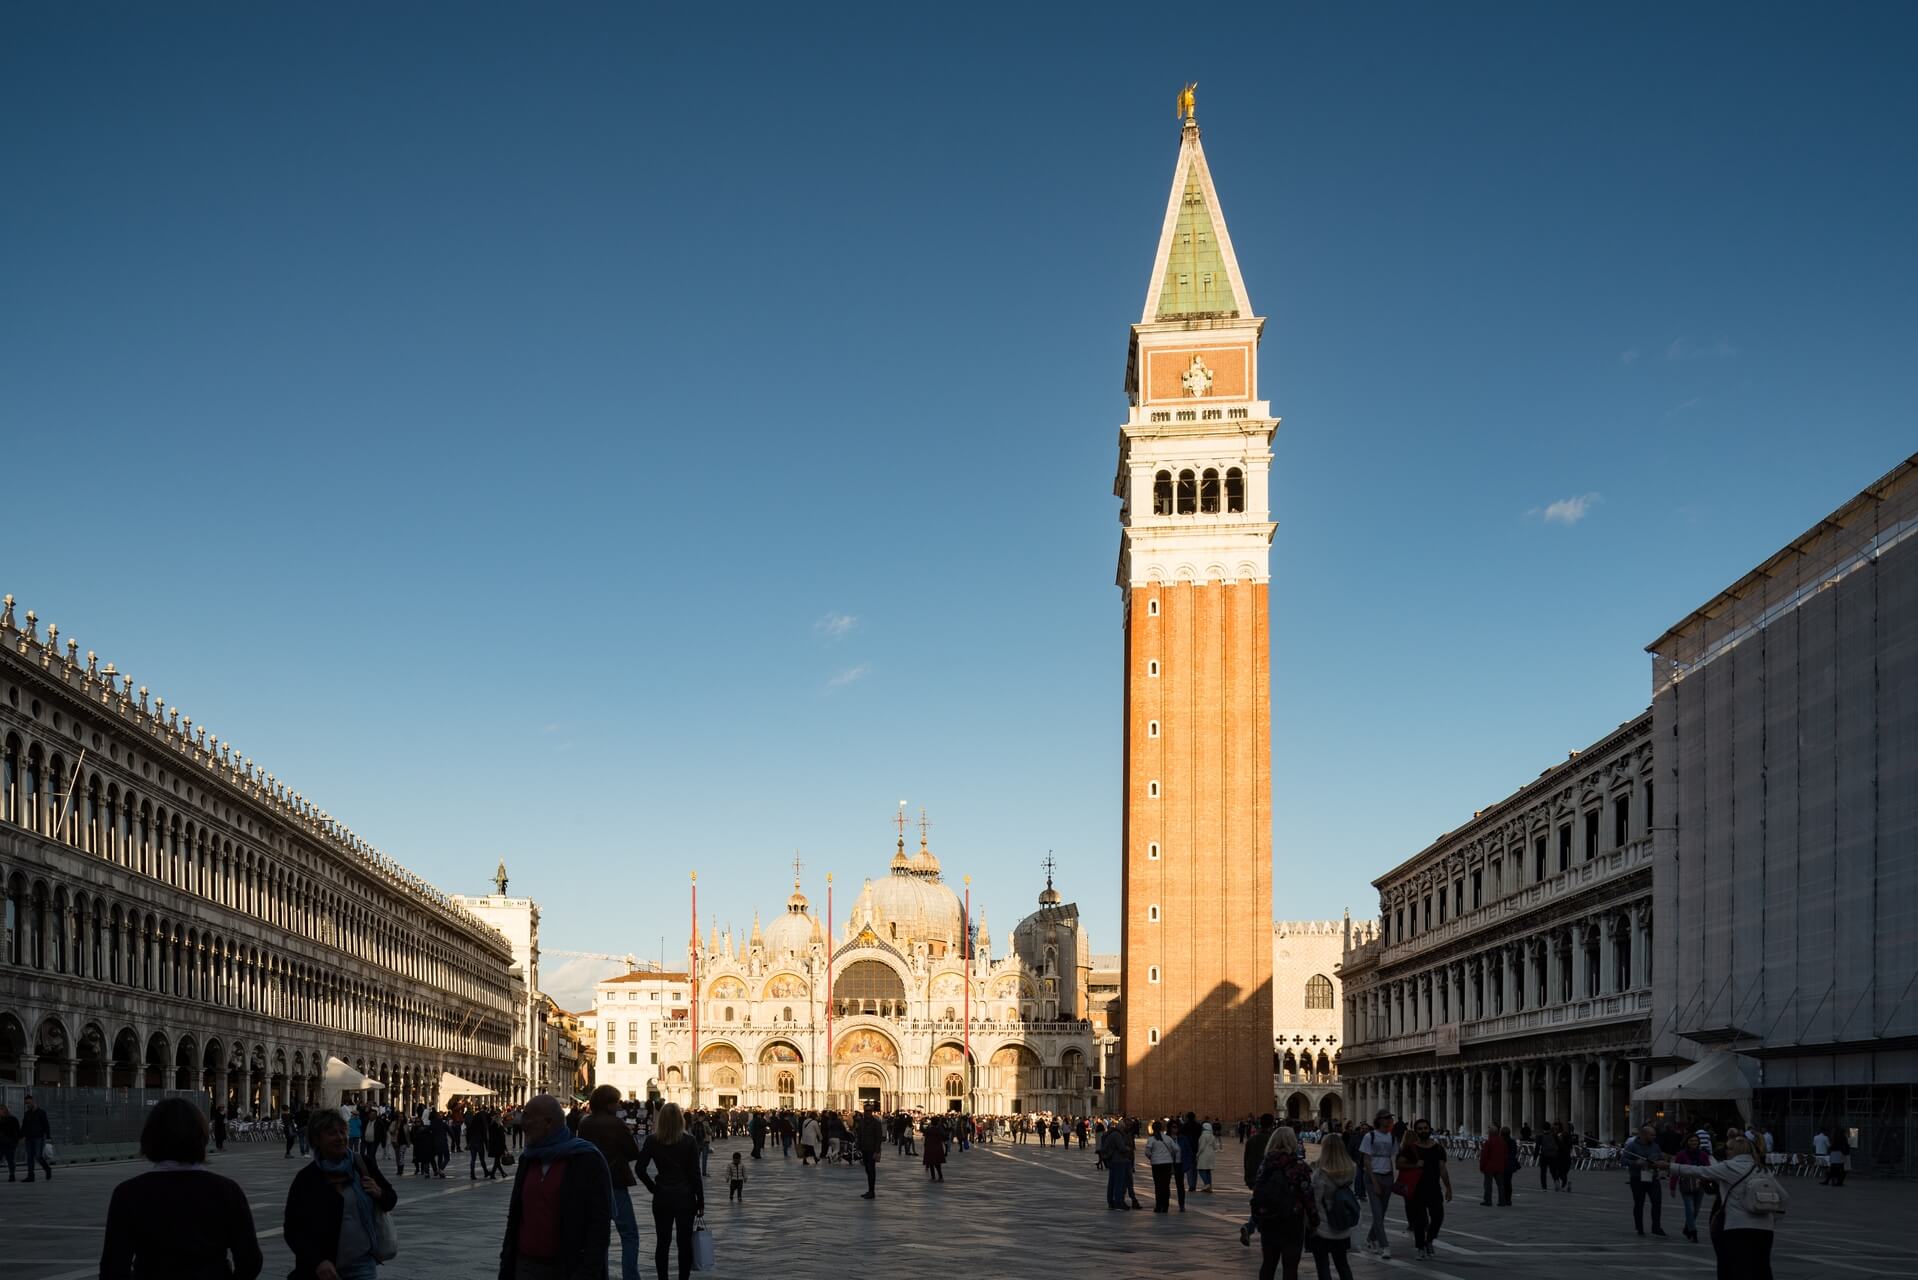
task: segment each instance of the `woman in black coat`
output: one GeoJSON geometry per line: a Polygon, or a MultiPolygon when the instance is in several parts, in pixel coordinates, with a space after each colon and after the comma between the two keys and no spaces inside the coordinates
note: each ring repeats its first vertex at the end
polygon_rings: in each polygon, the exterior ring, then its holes
{"type": "Polygon", "coordinates": [[[346,1125],[335,1110],[316,1110],[307,1130],[314,1160],[297,1174],[289,1188],[282,1232],[296,1263],[289,1280],[374,1280],[376,1272],[377,1213],[392,1213],[398,1196],[376,1165],[349,1151],[346,1125]]]}
{"type": "Polygon", "coordinates": [[[262,1272],[263,1260],[246,1195],[234,1181],[206,1170],[208,1126],[194,1105],[178,1097],[160,1100],[149,1112],[141,1133],[141,1152],[153,1165],[151,1170],[123,1181],[114,1189],[108,1209],[99,1272],[103,1280],[141,1280],[164,1277],[185,1280],[253,1280],[262,1272]]]}
{"type": "Polygon", "coordinates": [[[696,1140],[685,1130],[683,1114],[677,1103],[666,1103],[658,1114],[637,1166],[638,1177],[653,1196],[652,1210],[656,1231],[655,1263],[659,1280],[666,1280],[672,1246],[678,1244],[678,1274],[681,1280],[688,1280],[692,1268],[693,1221],[704,1214],[700,1153],[696,1140]]]}

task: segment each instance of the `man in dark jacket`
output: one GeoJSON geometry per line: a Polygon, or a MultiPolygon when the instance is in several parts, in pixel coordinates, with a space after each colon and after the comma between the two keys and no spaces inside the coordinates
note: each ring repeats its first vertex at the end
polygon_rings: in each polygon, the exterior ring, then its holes
{"type": "Polygon", "coordinates": [[[45,1154],[45,1147],[51,1140],[50,1123],[46,1112],[38,1106],[32,1094],[27,1094],[24,1099],[25,1109],[21,1121],[21,1135],[25,1145],[27,1171],[26,1182],[34,1182],[36,1162],[44,1169],[48,1180],[52,1178],[52,1168],[45,1154]]]}
{"type": "Polygon", "coordinates": [[[611,1085],[600,1085],[592,1094],[589,1114],[580,1124],[579,1137],[592,1143],[600,1152],[610,1171],[612,1187],[612,1220],[621,1240],[622,1280],[639,1280],[638,1261],[638,1227],[633,1209],[630,1189],[638,1182],[632,1169],[640,1154],[635,1138],[617,1112],[620,1100],[618,1089],[611,1085]]]}
{"type": "Polygon", "coordinates": [[[869,1109],[860,1114],[855,1123],[855,1135],[869,1189],[861,1197],[871,1199],[876,1198],[876,1164],[885,1139],[883,1125],[874,1111],[869,1109]]]}
{"type": "Polygon", "coordinates": [[[488,1132],[490,1128],[489,1117],[483,1109],[475,1107],[468,1114],[463,1127],[464,1144],[469,1154],[469,1181],[477,1179],[477,1168],[487,1167],[491,1176],[486,1149],[488,1132]]]}
{"type": "Polygon", "coordinates": [[[606,1262],[613,1205],[611,1176],[605,1159],[594,1144],[570,1132],[561,1104],[550,1095],[540,1095],[525,1105],[522,1120],[526,1142],[515,1180],[501,1252],[499,1280],[602,1280],[607,1274],[606,1262]]]}
{"type": "Polygon", "coordinates": [[[1262,1113],[1255,1131],[1245,1144],[1243,1155],[1243,1165],[1245,1184],[1249,1189],[1256,1185],[1258,1173],[1275,1127],[1275,1118],[1272,1113],[1262,1113]]]}

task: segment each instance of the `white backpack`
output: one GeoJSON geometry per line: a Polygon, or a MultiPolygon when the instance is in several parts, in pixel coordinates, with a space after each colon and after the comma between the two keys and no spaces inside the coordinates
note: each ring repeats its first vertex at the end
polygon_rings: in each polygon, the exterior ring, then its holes
{"type": "Polygon", "coordinates": [[[1774,1175],[1765,1167],[1754,1165],[1753,1169],[1736,1183],[1727,1197],[1735,1207],[1748,1214],[1779,1216],[1787,1212],[1788,1194],[1774,1175]]]}

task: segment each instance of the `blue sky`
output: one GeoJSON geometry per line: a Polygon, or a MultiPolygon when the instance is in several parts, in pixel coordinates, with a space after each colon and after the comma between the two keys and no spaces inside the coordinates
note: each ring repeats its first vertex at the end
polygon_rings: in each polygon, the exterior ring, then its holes
{"type": "Polygon", "coordinates": [[[684,939],[688,868],[722,923],[780,908],[797,848],[810,894],[883,872],[897,800],[928,807],[948,874],[968,873],[999,935],[1033,902],[1048,849],[1104,950],[1117,948],[1120,652],[1114,465],[1127,327],[1138,316],[1178,143],[1172,95],[1193,78],[1210,161],[1265,338],[1265,388],[1284,422],[1275,445],[1273,631],[1277,915],[1368,914],[1369,879],[1647,704],[1646,642],[1913,450],[1918,337],[1910,56],[1918,18],[1906,5],[1330,5],[1025,8],[370,5],[46,5],[0,12],[0,403],[9,591],[443,887],[479,891],[499,856],[542,902],[547,946],[650,954],[684,939]]]}

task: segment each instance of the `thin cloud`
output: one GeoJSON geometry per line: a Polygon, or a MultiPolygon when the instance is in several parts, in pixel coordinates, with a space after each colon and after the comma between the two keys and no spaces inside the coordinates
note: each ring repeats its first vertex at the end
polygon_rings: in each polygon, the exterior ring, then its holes
{"type": "Polygon", "coordinates": [[[864,662],[839,672],[828,679],[826,686],[829,690],[843,688],[856,682],[870,673],[871,667],[870,662],[864,662]]]}
{"type": "Polygon", "coordinates": [[[1634,347],[1624,350],[1619,357],[1621,365],[1630,366],[1636,364],[1641,356],[1640,348],[1634,347]]]}
{"type": "Polygon", "coordinates": [[[1673,340],[1666,349],[1665,357],[1668,362],[1684,362],[1707,358],[1729,359],[1738,355],[1738,348],[1727,338],[1722,336],[1711,342],[1701,342],[1682,336],[1673,340]]]}
{"type": "Polygon", "coordinates": [[[833,639],[842,638],[857,626],[858,620],[856,616],[832,611],[815,622],[815,631],[822,636],[833,639]]]}
{"type": "Polygon", "coordinates": [[[1539,518],[1548,523],[1560,523],[1568,526],[1580,522],[1601,499],[1601,495],[1595,492],[1560,499],[1540,507],[1531,508],[1526,512],[1526,516],[1539,518]]]}

